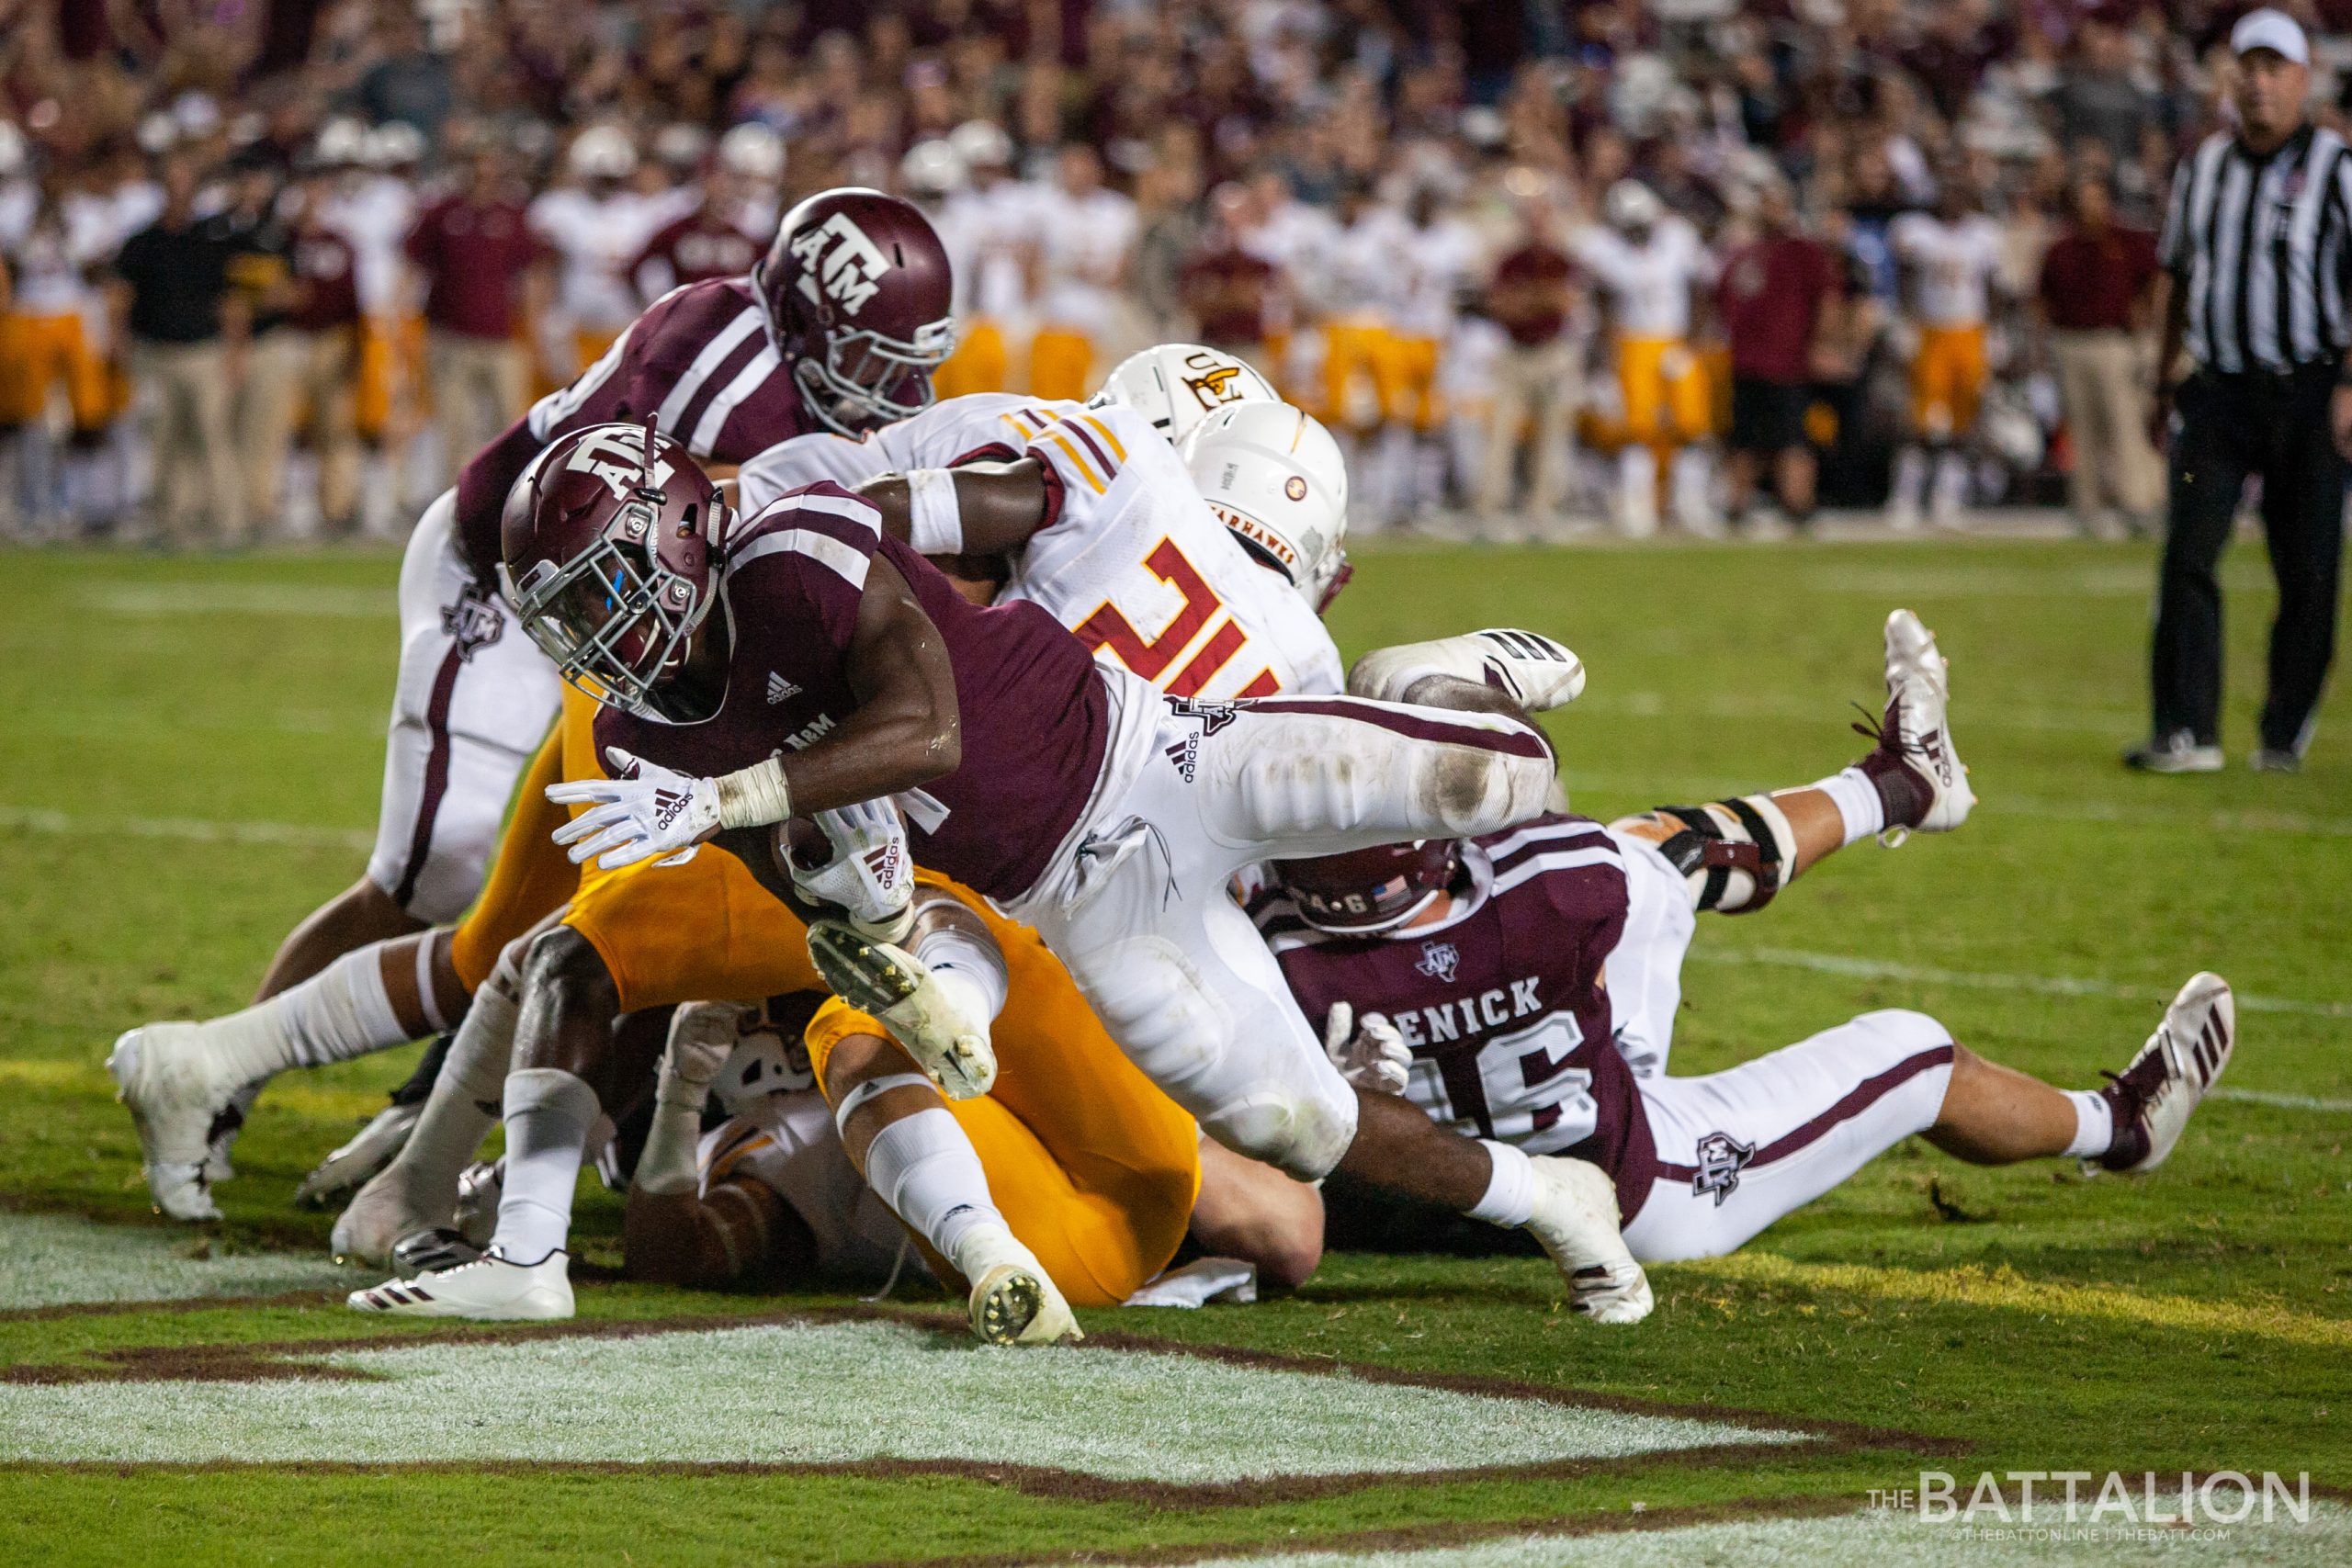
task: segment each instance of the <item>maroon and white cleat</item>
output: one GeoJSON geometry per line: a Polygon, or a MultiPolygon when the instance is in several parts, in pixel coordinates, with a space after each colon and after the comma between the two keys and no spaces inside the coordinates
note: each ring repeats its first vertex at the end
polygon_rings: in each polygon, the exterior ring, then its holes
{"type": "Polygon", "coordinates": [[[2186,983],[2166,1010],[2162,1023],[2122,1073],[2108,1075],[2111,1082],[2103,1089],[2115,1120],[2115,1139],[2098,1163],[2113,1171],[2136,1173],[2154,1169],[2170,1155],[2190,1115],[2227,1066],[2235,1043],[2233,997],[2226,981],[2211,972],[2199,972],[2186,983]]]}
{"type": "Polygon", "coordinates": [[[1909,831],[1943,832],[1961,826],[1976,802],[1963,765],[1954,749],[1948,724],[1948,666],[1931,634],[1907,608],[1892,611],[1885,625],[1885,678],[1889,695],[1882,724],[1875,729],[1857,723],[1856,729],[1877,741],[1876,748],[1856,765],[1877,784],[1887,822],[1880,840],[1890,847],[1900,843],[1909,831]]]}

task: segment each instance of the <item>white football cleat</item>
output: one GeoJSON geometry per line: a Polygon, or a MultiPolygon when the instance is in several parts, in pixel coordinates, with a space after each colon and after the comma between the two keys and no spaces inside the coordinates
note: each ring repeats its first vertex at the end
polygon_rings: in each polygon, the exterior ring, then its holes
{"type": "Polygon", "coordinates": [[[2227,981],[2209,971],[2194,975],[2175,997],[2158,1028],[2122,1073],[2112,1077],[2107,1093],[2115,1110],[2118,1130],[2114,1143],[2098,1163],[2111,1170],[2131,1173],[2150,1171],[2164,1162],[2177,1142],[2191,1114],[2224,1070],[2235,1047],[2234,998],[2227,981]]]}
{"type": "Polygon", "coordinates": [[[1401,703],[1413,684],[1430,675],[1446,675],[1498,691],[1528,714],[1547,712],[1574,701],[1583,691],[1587,675],[1578,657],[1555,639],[1519,628],[1491,628],[1449,637],[1376,649],[1361,658],[1350,671],[1348,689],[1352,695],[1401,703]]]}
{"type": "Polygon", "coordinates": [[[985,1094],[995,1081],[997,1067],[987,1020],[975,1016],[933,976],[926,965],[901,948],[866,937],[841,920],[820,919],[811,923],[807,939],[811,960],[834,994],[849,1004],[879,1019],[948,1100],[965,1100],[985,1094]]]}
{"type": "Polygon", "coordinates": [[[1877,739],[1877,749],[1857,764],[1875,780],[1890,777],[1896,794],[1908,795],[1912,803],[1909,821],[1891,821],[1880,837],[1889,846],[1899,844],[1910,830],[1943,833],[1963,823],[1976,801],[1950,735],[1948,666],[1931,634],[1907,608],[1890,613],[1884,633],[1887,702],[1881,727],[1874,732],[1859,724],[1855,727],[1877,739]]]}
{"type": "Polygon", "coordinates": [[[560,1320],[574,1316],[574,1298],[567,1275],[568,1254],[559,1249],[529,1266],[512,1262],[493,1252],[471,1262],[349,1293],[346,1304],[357,1311],[408,1316],[453,1317],[481,1321],[560,1320]]]}
{"type": "Polygon", "coordinates": [[[954,1264],[972,1285],[967,1312],[974,1337],[988,1344],[1045,1344],[1079,1341],[1084,1337],[1064,1297],[1032,1252],[1001,1226],[989,1224],[973,1226],[958,1243],[954,1264]]]}
{"type": "Polygon", "coordinates": [[[1536,1179],[1534,1211],[1524,1227],[1541,1243],[1568,1281],[1572,1310],[1608,1324],[1637,1323],[1651,1314],[1655,1302],[1645,1274],[1623,1242],[1614,1183],[1604,1170],[1588,1161],[1566,1156],[1530,1156],[1536,1179]]]}
{"type": "Polygon", "coordinates": [[[405,1145],[422,1113],[423,1101],[408,1104],[392,1104],[379,1111],[353,1138],[333,1151],[301,1180],[294,1194],[297,1204],[308,1208],[322,1208],[337,1196],[360,1187],[390,1163],[405,1145]]]}
{"type": "Polygon", "coordinates": [[[202,1024],[175,1021],[131,1029],[118,1038],[106,1064],[118,1087],[118,1098],[130,1110],[141,1142],[144,1171],[156,1208],[169,1217],[189,1222],[220,1218],[209,1191],[214,1127],[244,1086],[231,1079],[214,1054],[204,1048],[202,1024]]]}

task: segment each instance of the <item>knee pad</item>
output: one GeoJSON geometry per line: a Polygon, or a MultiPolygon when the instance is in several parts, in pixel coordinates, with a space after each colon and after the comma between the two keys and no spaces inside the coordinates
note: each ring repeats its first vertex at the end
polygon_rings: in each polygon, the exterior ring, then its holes
{"type": "Polygon", "coordinates": [[[1320,1180],[1335,1168],[1354,1138],[1357,1114],[1352,1091],[1334,1073],[1331,1079],[1340,1093],[1304,1091],[1292,1086],[1266,1083],[1201,1116],[1203,1130],[1228,1149],[1272,1165],[1295,1179],[1309,1182],[1320,1180]]]}
{"type": "Polygon", "coordinates": [[[1657,807],[1653,818],[1677,830],[1657,847],[1686,880],[1696,908],[1732,914],[1763,908],[1793,873],[1796,850],[1793,833],[1784,815],[1768,795],[1758,795],[1694,807],[1657,807]]]}

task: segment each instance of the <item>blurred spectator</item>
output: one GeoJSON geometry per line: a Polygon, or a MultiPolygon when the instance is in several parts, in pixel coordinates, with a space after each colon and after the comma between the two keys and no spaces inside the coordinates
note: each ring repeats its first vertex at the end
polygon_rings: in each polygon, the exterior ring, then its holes
{"type": "Polygon", "coordinates": [[[1487,436],[1476,503],[1481,517],[1500,518],[1510,509],[1522,451],[1527,457],[1526,511],[1544,520],[1557,515],[1567,495],[1568,446],[1572,423],[1581,400],[1582,346],[1569,332],[1576,303],[1573,263],[1552,239],[1548,208],[1530,202],[1521,242],[1497,263],[1486,292],[1486,310],[1509,338],[1493,368],[1487,436]]]}
{"type": "Polygon", "coordinates": [[[1038,324],[1031,346],[1030,391],[1041,398],[1081,399],[1092,391],[1095,370],[1109,368],[1107,352],[1118,324],[1136,226],[1135,202],[1104,186],[1102,160],[1093,148],[1074,142],[1058,150],[1052,184],[1038,193],[1035,207],[1036,229],[1030,244],[1038,324]]]}
{"type": "Polygon", "coordinates": [[[449,465],[460,465],[521,413],[529,389],[529,354],[520,338],[524,324],[544,308],[549,250],[530,227],[498,152],[485,146],[471,153],[460,189],[425,209],[406,241],[405,256],[427,280],[424,311],[428,329],[428,372],[449,465]]]}
{"type": "Polygon", "coordinates": [[[249,316],[249,344],[233,408],[241,468],[246,491],[246,516],[256,534],[266,537],[279,518],[280,488],[297,415],[295,389],[300,377],[300,346],[288,319],[293,298],[291,231],[276,211],[281,173],[264,150],[255,147],[235,160],[230,174],[230,205],[219,219],[230,254],[230,276],[243,298],[249,316]]]}
{"type": "Polygon", "coordinates": [[[455,103],[455,81],[447,62],[429,47],[424,20],[415,7],[399,4],[383,6],[378,11],[379,57],[358,81],[356,96],[358,107],[373,121],[401,121],[415,127],[435,141],[455,103]]]}
{"type": "Polygon", "coordinates": [[[2112,503],[2132,534],[2151,530],[2163,494],[2161,461],[2148,442],[2152,349],[2145,338],[2150,291],[2159,270],[2154,235],[2114,222],[2110,192],[2103,179],[2086,175],[2072,186],[2074,224],[2044,254],[2037,295],[2058,378],[2072,457],[2068,500],[2077,525],[2087,533],[2103,533],[2102,508],[2112,503]]]}
{"type": "Polygon", "coordinates": [[[2073,56],[2050,100],[2061,150],[2073,156],[2083,152],[2086,143],[2099,150],[2115,165],[2128,163],[2137,158],[2144,138],[2156,126],[2154,108],[2149,96],[2134,79],[2129,41],[2117,17],[2096,12],[2085,18],[2077,33],[2073,56]]]}
{"type": "Polygon", "coordinates": [[[290,231],[290,299],[285,325],[296,369],[290,389],[292,403],[306,415],[317,471],[316,502],[324,532],[331,536],[350,534],[358,528],[360,457],[356,413],[361,318],[356,251],[325,220],[326,182],[316,176],[295,181],[281,204],[281,214],[290,231]]]}
{"type": "Polygon", "coordinates": [[[1953,526],[1967,495],[1969,446],[1989,376],[1988,330],[2003,258],[2003,235],[1999,226],[1979,210],[1964,168],[1951,162],[1941,172],[1941,188],[1933,212],[1906,212],[1889,226],[1889,247],[1900,269],[1903,299],[1914,339],[1912,375],[1914,440],[1899,455],[1889,521],[1897,530],[1917,527],[1931,473],[1934,487],[1931,511],[1939,525],[1953,526]]]}
{"type": "Polygon", "coordinates": [[[134,371],[154,397],[153,443],[158,516],[167,539],[175,544],[243,544],[247,535],[244,490],[232,417],[232,397],[243,372],[249,314],[246,302],[230,283],[231,240],[222,224],[197,215],[198,168],[188,157],[175,155],[163,165],[164,210],[152,225],[127,238],[113,263],[111,301],[119,341],[129,342],[134,371]]]}
{"type": "Polygon", "coordinates": [[[1746,517],[1760,473],[1769,466],[1781,505],[1792,523],[1809,523],[1816,500],[1817,457],[1807,426],[1815,379],[1833,368],[1833,346],[1841,336],[1845,268],[1825,247],[1796,231],[1792,192],[1777,179],[1759,191],[1755,215],[1758,237],[1726,257],[1718,283],[1717,309],[1729,341],[1733,381],[1727,471],[1729,510],[1736,518],[1746,517]]]}

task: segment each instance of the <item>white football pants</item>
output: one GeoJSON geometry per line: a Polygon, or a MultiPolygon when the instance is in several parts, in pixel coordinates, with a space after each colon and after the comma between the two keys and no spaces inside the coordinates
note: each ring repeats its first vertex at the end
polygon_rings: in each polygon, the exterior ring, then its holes
{"type": "Polygon", "coordinates": [[[1223,1145],[1308,1180],[1329,1173],[1355,1135],[1355,1093],[1333,1066],[1229,885],[1240,869],[1264,860],[1318,855],[1421,838],[1487,834],[1542,813],[1555,779],[1555,760],[1542,733],[1522,720],[1342,697],[1279,698],[1227,703],[1169,697],[1128,673],[1105,667],[1114,709],[1114,739],[1095,796],[1037,886],[1008,907],[1008,914],[1033,925],[1068,968],[1107,1031],[1135,1064],[1223,1145]]]}
{"type": "Polygon", "coordinates": [[[399,583],[401,647],[376,840],[367,875],[413,917],[435,925],[455,919],[471,905],[482,886],[515,785],[560,711],[560,683],[553,666],[530,640],[501,595],[475,580],[458,552],[454,529],[455,492],[450,490],[429,505],[408,541],[399,583]]]}
{"type": "Polygon", "coordinates": [[[1931,1017],[1905,1010],[1876,1010],[1727,1070],[1700,1077],[1647,1078],[1637,1082],[1657,1152],[1650,1192],[1623,1234],[1634,1257],[1645,1262],[1673,1261],[1731,1253],[1781,1217],[1838,1186],[1871,1159],[1937,1122],[1951,1077],[1955,1045],[1949,1032],[1931,1017]]]}

